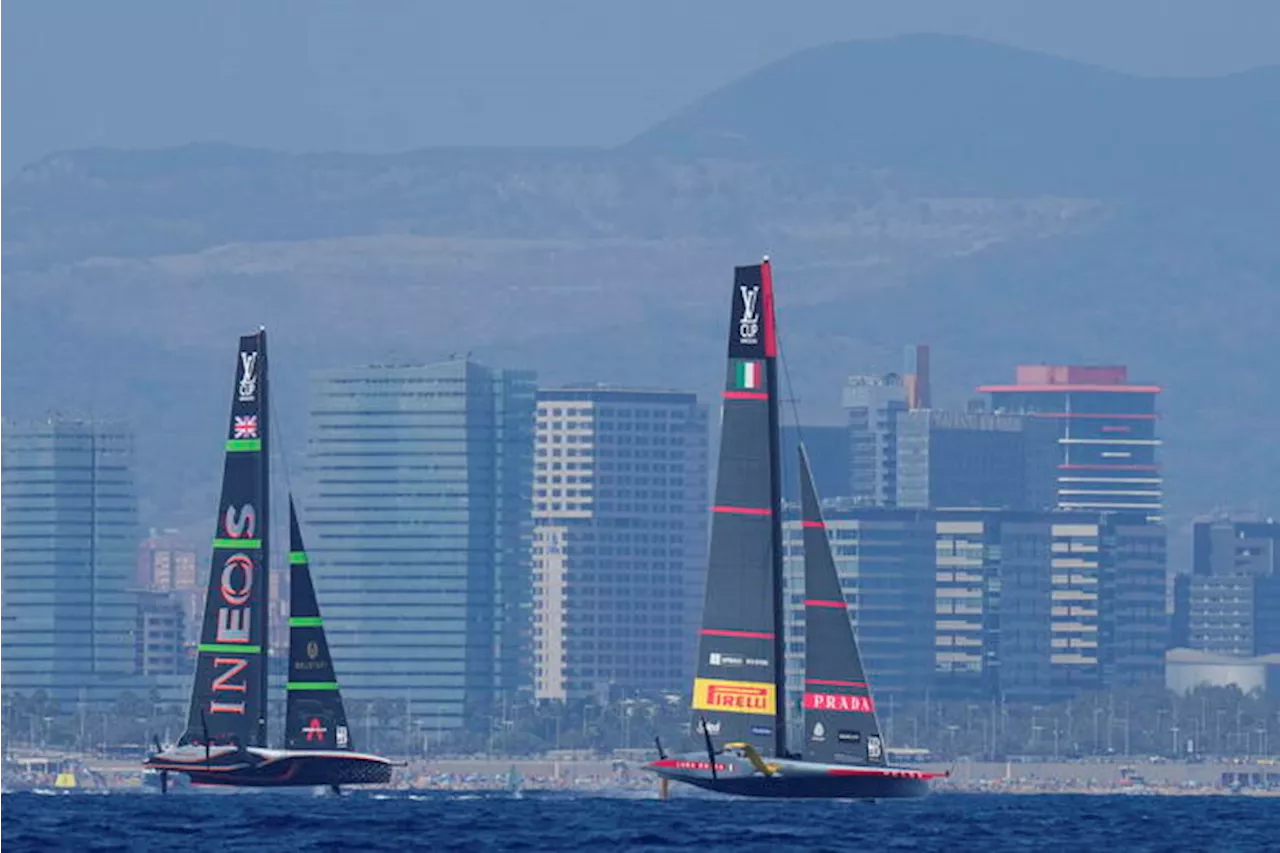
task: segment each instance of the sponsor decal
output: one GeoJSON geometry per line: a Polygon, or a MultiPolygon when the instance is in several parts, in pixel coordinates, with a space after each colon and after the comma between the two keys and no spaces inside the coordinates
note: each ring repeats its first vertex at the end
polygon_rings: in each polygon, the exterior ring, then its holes
{"type": "Polygon", "coordinates": [[[843,694],[815,693],[805,692],[803,705],[805,709],[818,710],[870,713],[874,712],[874,705],[870,696],[864,696],[843,694]]]}
{"type": "Polygon", "coordinates": [[[711,666],[739,666],[768,667],[770,664],[767,659],[746,657],[715,652],[709,654],[708,661],[711,666]]]}
{"type": "Polygon", "coordinates": [[[751,714],[774,715],[776,711],[775,685],[766,683],[732,681],[715,679],[695,678],[693,708],[700,710],[709,710],[751,714]]]}
{"type": "Polygon", "coordinates": [[[240,352],[242,372],[238,385],[238,402],[252,402],[256,399],[257,381],[256,371],[258,352],[240,352]]]}
{"type": "Polygon", "coordinates": [[[318,656],[319,652],[318,643],[315,641],[308,641],[306,648],[306,652],[309,659],[314,661],[318,656]]]}
{"type": "Polygon", "coordinates": [[[857,731],[840,731],[837,736],[839,741],[845,743],[852,743],[856,744],[861,742],[861,733],[857,731]]]}
{"type": "Polygon", "coordinates": [[[739,290],[742,303],[742,312],[739,318],[738,326],[739,344],[744,345],[756,345],[759,341],[760,316],[759,309],[760,285],[740,285],[739,290]]]}
{"type": "MultiPolygon", "coordinates": [[[[250,661],[245,657],[232,657],[236,645],[243,645],[249,651],[252,640],[252,608],[248,606],[253,594],[256,567],[251,557],[241,552],[233,552],[225,558],[219,578],[218,592],[221,597],[215,619],[215,643],[231,647],[220,649],[226,656],[220,655],[213,659],[214,674],[210,687],[213,696],[208,707],[211,713],[244,714],[247,683],[243,675],[250,661]]],[[[256,532],[256,513],[252,504],[246,504],[238,509],[229,505],[223,516],[223,531],[228,540],[252,540],[256,532]]]]}
{"type": "Polygon", "coordinates": [[[721,723],[718,721],[707,721],[704,726],[704,720],[699,720],[695,727],[697,733],[704,734],[719,735],[721,730],[721,723]]]}
{"type": "Polygon", "coordinates": [[[323,726],[321,720],[317,717],[313,717],[303,729],[306,741],[324,741],[324,736],[327,732],[327,728],[323,726]]]}
{"type": "MultiPolygon", "coordinates": [[[[673,759],[660,765],[674,769],[687,770],[696,770],[711,771],[711,764],[707,761],[685,760],[679,759],[673,759]]],[[[716,772],[726,772],[730,770],[732,765],[716,762],[715,766],[716,772]]]]}
{"type": "Polygon", "coordinates": [[[759,736],[769,736],[773,734],[773,730],[769,727],[763,726],[753,726],[751,729],[751,734],[759,736]]]}
{"type": "Polygon", "coordinates": [[[238,439],[253,439],[258,438],[258,420],[257,415],[250,415],[248,416],[234,416],[233,421],[233,438],[238,439]]]}
{"type": "Polygon", "coordinates": [[[336,732],[336,744],[338,748],[347,748],[349,741],[349,736],[347,727],[344,725],[338,725],[336,732]]]}
{"type": "Polygon", "coordinates": [[[813,727],[811,734],[811,740],[817,742],[821,742],[825,740],[825,728],[822,722],[818,721],[813,727]]]}
{"type": "Polygon", "coordinates": [[[881,738],[877,735],[870,735],[867,740],[867,747],[868,759],[874,761],[881,759],[882,749],[881,738]]]}
{"type": "Polygon", "coordinates": [[[735,388],[745,390],[760,390],[763,386],[763,364],[759,361],[739,361],[734,363],[734,382],[735,388]]]}

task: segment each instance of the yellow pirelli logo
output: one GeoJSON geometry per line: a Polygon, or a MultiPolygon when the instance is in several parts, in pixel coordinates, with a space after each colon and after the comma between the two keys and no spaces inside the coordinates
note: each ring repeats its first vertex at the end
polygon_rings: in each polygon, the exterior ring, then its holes
{"type": "Polygon", "coordinates": [[[776,713],[775,685],[768,683],[732,681],[714,679],[695,678],[693,708],[699,710],[708,710],[751,714],[772,715],[776,713]]]}

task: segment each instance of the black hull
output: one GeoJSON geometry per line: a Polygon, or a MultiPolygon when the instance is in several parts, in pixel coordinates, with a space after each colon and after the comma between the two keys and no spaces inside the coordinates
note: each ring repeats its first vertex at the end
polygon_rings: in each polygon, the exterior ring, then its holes
{"type": "Polygon", "coordinates": [[[727,794],[763,798],[864,799],[888,799],[919,798],[928,795],[930,788],[927,780],[861,776],[816,776],[779,778],[754,777],[713,780],[680,779],[680,781],[705,789],[727,794]]]}
{"type": "Polygon", "coordinates": [[[251,750],[216,754],[208,763],[199,760],[198,754],[192,758],[170,759],[164,755],[155,756],[147,764],[148,769],[184,774],[195,784],[243,787],[273,787],[384,784],[391,782],[393,763],[381,757],[356,753],[346,754],[332,752],[310,753],[303,751],[261,751],[251,750]]]}

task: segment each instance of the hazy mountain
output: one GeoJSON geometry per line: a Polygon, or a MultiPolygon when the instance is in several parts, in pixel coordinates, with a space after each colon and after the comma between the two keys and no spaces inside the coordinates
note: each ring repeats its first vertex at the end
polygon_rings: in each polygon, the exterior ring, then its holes
{"type": "Polygon", "coordinates": [[[619,149],[431,150],[401,155],[294,155],[203,145],[149,152],[71,151],[33,163],[6,184],[3,198],[5,415],[35,415],[51,407],[129,417],[138,427],[154,521],[202,519],[210,506],[234,334],[268,324],[290,447],[300,450],[307,370],[336,364],[430,360],[467,351],[490,363],[536,366],[549,382],[587,379],[711,389],[717,384],[730,267],[770,252],[776,260],[786,347],[804,417],[834,421],[844,374],[897,368],[901,344],[932,341],[941,399],[957,403],[975,383],[1007,378],[1018,361],[1128,363],[1135,377],[1168,385],[1164,419],[1171,505],[1183,513],[1223,503],[1276,505],[1280,463],[1265,438],[1277,417],[1275,319],[1280,313],[1276,150],[1280,150],[1280,70],[1274,68],[1213,79],[1140,79],[978,41],[920,37],[828,46],[783,60],[703,99],[619,149]]]}

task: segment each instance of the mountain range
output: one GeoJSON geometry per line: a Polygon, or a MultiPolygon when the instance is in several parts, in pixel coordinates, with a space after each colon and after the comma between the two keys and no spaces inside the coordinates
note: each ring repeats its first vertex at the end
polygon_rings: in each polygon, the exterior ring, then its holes
{"type": "Polygon", "coordinates": [[[1280,271],[1280,67],[1213,78],[1139,78],[982,41],[919,36],[825,46],[793,55],[708,95],[627,143],[614,149],[432,149],[393,155],[289,154],[205,144],[155,151],[82,150],[57,153],[27,165],[3,187],[3,375],[6,417],[35,417],[50,410],[128,419],[138,435],[145,520],[154,525],[202,524],[212,505],[233,337],[262,323],[269,327],[286,445],[302,459],[308,370],[339,365],[427,361],[468,353],[487,364],[536,368],[548,385],[583,380],[713,391],[720,380],[723,319],[732,265],[772,255],[792,393],[806,422],[839,422],[840,388],[846,374],[898,370],[902,345],[930,341],[935,351],[935,397],[959,406],[977,384],[1010,379],[1016,363],[1121,363],[1136,379],[1163,384],[1162,421],[1171,520],[1221,506],[1276,509],[1280,459],[1268,439],[1280,414],[1275,373],[1280,271]]]}

